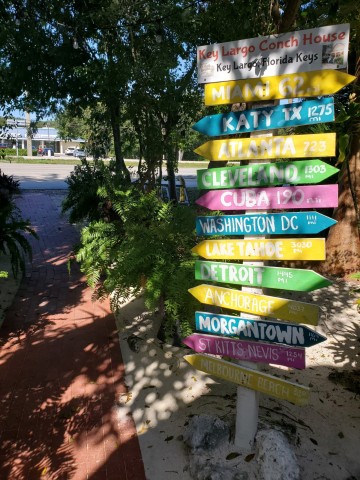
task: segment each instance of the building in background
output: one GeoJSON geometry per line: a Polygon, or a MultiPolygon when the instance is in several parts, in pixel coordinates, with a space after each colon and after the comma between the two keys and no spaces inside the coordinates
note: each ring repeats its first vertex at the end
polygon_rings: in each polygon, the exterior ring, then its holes
{"type": "MultiPolygon", "coordinates": [[[[40,127],[32,136],[32,148],[37,150],[47,148],[52,148],[55,153],[65,154],[65,150],[69,147],[84,148],[85,140],[80,138],[65,141],[59,137],[57,129],[52,127],[40,127]]],[[[5,145],[9,148],[13,148],[16,149],[16,147],[23,149],[27,149],[27,130],[23,121],[23,127],[21,121],[14,122],[6,128],[6,130],[0,131],[0,144],[5,145]]]]}

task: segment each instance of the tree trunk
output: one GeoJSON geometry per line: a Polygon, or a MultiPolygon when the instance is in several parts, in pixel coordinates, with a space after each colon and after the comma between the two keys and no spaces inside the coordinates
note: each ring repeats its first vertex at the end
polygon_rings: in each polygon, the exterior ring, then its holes
{"type": "Polygon", "coordinates": [[[121,175],[130,182],[130,173],[126,166],[122,153],[121,143],[120,126],[120,107],[117,105],[110,105],[111,122],[114,140],[115,158],[116,172],[121,175]]]}
{"type": "Polygon", "coordinates": [[[342,177],[339,183],[339,205],[334,214],[334,218],[338,223],[331,228],[326,244],[327,260],[321,264],[319,270],[324,273],[344,277],[351,273],[360,271],[360,220],[359,216],[360,188],[360,135],[355,133],[352,139],[349,156],[348,163],[343,166],[342,177]]]}
{"type": "Polygon", "coordinates": [[[176,152],[174,147],[168,139],[166,141],[167,171],[168,183],[170,200],[177,203],[176,184],[175,170],[176,162],[176,152]]]}

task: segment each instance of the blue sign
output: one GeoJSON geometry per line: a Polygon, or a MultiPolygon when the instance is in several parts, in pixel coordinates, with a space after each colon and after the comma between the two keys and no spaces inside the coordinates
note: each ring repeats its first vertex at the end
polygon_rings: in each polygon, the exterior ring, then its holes
{"type": "Polygon", "coordinates": [[[206,236],[221,235],[264,235],[279,234],[283,235],[312,234],[318,233],[338,222],[322,214],[315,211],[309,212],[264,213],[241,215],[201,216],[197,217],[196,222],[196,230],[198,235],[206,236]]]}
{"type": "Polygon", "coordinates": [[[308,347],[324,341],[327,339],[323,336],[305,326],[283,322],[245,319],[240,317],[204,312],[195,312],[196,330],[209,333],[216,335],[236,337],[245,340],[265,341],[295,346],[308,347]]]}
{"type": "Polygon", "coordinates": [[[193,129],[203,134],[210,136],[218,136],[245,133],[273,129],[328,122],[334,121],[334,104],[332,96],[315,100],[306,100],[302,102],[285,104],[269,107],[265,107],[237,112],[230,112],[226,114],[218,114],[205,117],[192,126],[193,129]]]}

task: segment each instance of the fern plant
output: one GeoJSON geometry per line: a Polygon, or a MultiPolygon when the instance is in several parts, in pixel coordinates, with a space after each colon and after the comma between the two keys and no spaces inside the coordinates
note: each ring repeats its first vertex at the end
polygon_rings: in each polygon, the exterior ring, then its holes
{"type": "Polygon", "coordinates": [[[191,208],[165,203],[160,199],[155,191],[143,193],[133,186],[125,190],[103,186],[98,191],[98,195],[104,200],[109,201],[117,217],[110,222],[104,219],[91,222],[82,232],[80,248],[76,257],[81,263],[81,269],[86,274],[88,282],[95,290],[94,294],[97,299],[111,295],[114,310],[131,296],[143,290],[147,307],[153,310],[160,308],[166,321],[167,331],[172,331],[175,324],[183,331],[189,331],[194,309],[194,303],[187,291],[194,283],[193,264],[191,249],[195,242],[195,213],[191,208]]]}

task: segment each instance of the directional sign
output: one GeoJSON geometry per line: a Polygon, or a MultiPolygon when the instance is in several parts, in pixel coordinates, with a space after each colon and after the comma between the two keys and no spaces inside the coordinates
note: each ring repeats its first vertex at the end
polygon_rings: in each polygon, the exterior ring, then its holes
{"type": "Polygon", "coordinates": [[[197,260],[195,263],[195,279],[223,283],[227,283],[255,287],[300,291],[311,291],[329,286],[333,283],[312,270],[289,268],[261,266],[245,265],[237,263],[213,262],[197,260]]]}
{"type": "Polygon", "coordinates": [[[301,386],[261,372],[243,367],[220,359],[200,354],[184,355],[184,359],[195,368],[209,374],[234,383],[269,395],[278,398],[283,399],[298,405],[305,405],[309,402],[310,390],[308,387],[301,386]]]}
{"type": "Polygon", "coordinates": [[[260,77],[264,75],[271,76],[287,73],[306,72],[311,70],[334,69],[346,69],[347,65],[350,24],[341,24],[285,33],[267,36],[260,36],[250,39],[244,39],[223,43],[201,46],[197,48],[198,83],[202,83],[260,77]]]}
{"type": "Polygon", "coordinates": [[[240,311],[257,315],[291,321],[295,323],[303,323],[317,326],[319,314],[319,308],[317,305],[280,298],[262,295],[258,295],[231,289],[210,285],[203,284],[188,290],[193,296],[203,304],[214,305],[237,311],[240,311]]]}
{"type": "Polygon", "coordinates": [[[300,260],[325,260],[325,239],[317,238],[308,238],[280,239],[273,238],[269,239],[232,239],[204,240],[190,250],[206,259],[221,260],[231,259],[234,260],[300,260]]]}
{"type": "Polygon", "coordinates": [[[196,333],[182,340],[184,344],[191,348],[195,351],[201,353],[207,353],[226,356],[231,358],[254,362],[280,365],[300,369],[305,369],[305,349],[288,347],[279,345],[275,345],[257,342],[251,342],[200,334],[196,333]]]}
{"type": "Polygon", "coordinates": [[[268,235],[275,234],[288,235],[311,234],[318,233],[338,222],[320,213],[313,211],[309,212],[281,213],[267,213],[238,215],[204,216],[197,217],[196,222],[196,230],[198,235],[209,236],[219,235],[223,236],[230,235],[268,235]]]}
{"type": "Polygon", "coordinates": [[[333,94],[352,82],[357,79],[356,77],[336,70],[319,70],[311,72],[303,72],[242,80],[211,83],[205,85],[205,106],[211,106],[256,101],[296,98],[313,97],[333,94]]]}
{"type": "Polygon", "coordinates": [[[210,140],[193,151],[209,160],[214,161],[251,160],[258,159],[289,158],[315,157],[317,156],[324,157],[335,156],[336,140],[336,133],[326,133],[324,134],[299,135],[264,137],[238,138],[217,140],[210,140]]]}
{"type": "Polygon", "coordinates": [[[334,103],[332,98],[326,97],[318,100],[312,100],[289,104],[285,104],[271,107],[266,107],[236,112],[206,116],[196,123],[192,128],[201,133],[210,136],[219,136],[282,128],[311,124],[330,122],[334,121],[334,103]]]}
{"type": "Polygon", "coordinates": [[[237,337],[244,340],[261,341],[283,344],[300,347],[309,347],[325,341],[326,337],[307,327],[302,325],[296,325],[289,323],[283,322],[246,319],[234,316],[204,312],[195,312],[196,330],[215,335],[224,335],[232,337],[237,337]]]}
{"type": "Polygon", "coordinates": [[[329,208],[337,207],[338,203],[338,185],[319,185],[315,186],[280,187],[268,188],[238,189],[218,190],[210,191],[205,194],[195,201],[196,203],[211,210],[264,210],[273,209],[277,210],[290,209],[329,208]]]}
{"type": "Polygon", "coordinates": [[[270,186],[289,184],[312,184],[319,183],[340,171],[338,169],[318,159],[314,160],[300,160],[292,162],[281,162],[261,164],[262,163],[253,163],[249,165],[238,165],[230,167],[203,169],[197,170],[197,185],[199,189],[215,189],[270,186]]]}

